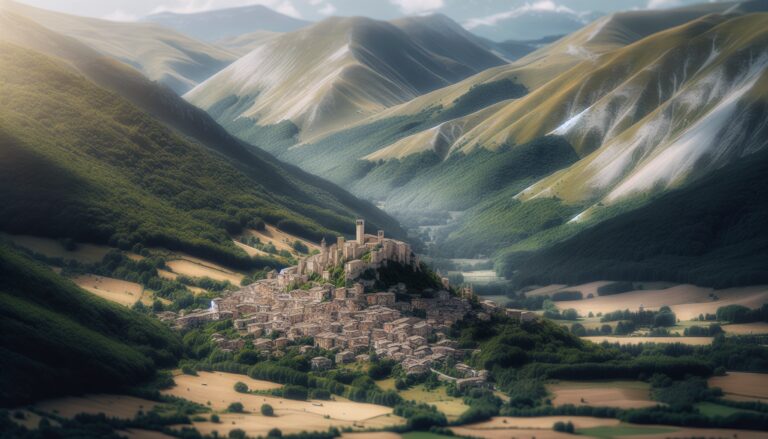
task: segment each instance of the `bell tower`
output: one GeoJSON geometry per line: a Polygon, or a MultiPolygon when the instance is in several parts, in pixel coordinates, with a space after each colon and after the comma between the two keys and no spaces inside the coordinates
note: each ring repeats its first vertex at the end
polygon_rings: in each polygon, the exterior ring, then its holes
{"type": "Polygon", "coordinates": [[[364,219],[357,219],[356,222],[356,240],[359,245],[363,245],[365,242],[365,223],[364,219]]]}

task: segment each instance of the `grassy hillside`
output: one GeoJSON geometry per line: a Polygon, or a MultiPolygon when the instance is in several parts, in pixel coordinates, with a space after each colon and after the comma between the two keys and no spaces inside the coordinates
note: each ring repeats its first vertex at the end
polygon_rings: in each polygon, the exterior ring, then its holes
{"type": "Polygon", "coordinates": [[[15,406],[43,397],[71,393],[93,392],[114,390],[152,377],[157,366],[174,366],[181,349],[180,339],[158,321],[111,303],[87,293],[40,264],[14,251],[6,244],[0,242],[0,406],[15,406]]]}
{"type": "Polygon", "coordinates": [[[258,151],[264,159],[250,152],[241,143],[219,144],[226,157],[169,129],[118,96],[99,88],[61,63],[13,45],[3,44],[0,95],[7,104],[0,111],[0,136],[3,140],[2,181],[2,229],[9,232],[74,238],[85,241],[107,242],[124,248],[138,242],[184,250],[234,265],[249,265],[254,263],[232,244],[227,234],[262,220],[277,225],[285,230],[316,241],[322,237],[351,231],[351,220],[358,215],[367,216],[373,224],[392,230],[393,236],[402,233],[394,222],[368,203],[363,203],[328,183],[287,166],[277,165],[275,159],[258,151]],[[238,168],[233,167],[233,160],[239,160],[238,168]]]}
{"type": "Polygon", "coordinates": [[[548,248],[532,252],[516,252],[505,255],[502,261],[501,271],[521,285],[530,284],[565,283],[574,284],[601,279],[644,280],[662,280],[720,287],[766,283],[768,279],[765,263],[768,258],[768,238],[765,228],[768,223],[768,188],[764,181],[768,165],[768,154],[763,152],[726,167],[701,180],[657,198],[640,208],[618,215],[548,248]]]}

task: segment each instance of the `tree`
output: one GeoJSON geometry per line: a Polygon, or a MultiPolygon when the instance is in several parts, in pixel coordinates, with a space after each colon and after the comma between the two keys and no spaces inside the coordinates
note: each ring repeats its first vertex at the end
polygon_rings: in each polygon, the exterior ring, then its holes
{"type": "Polygon", "coordinates": [[[233,402],[228,406],[227,411],[234,413],[243,413],[244,409],[244,407],[242,403],[238,402],[233,402]]]}
{"type": "Polygon", "coordinates": [[[262,415],[267,416],[274,416],[274,410],[272,406],[268,404],[263,404],[260,410],[262,415]]]}
{"type": "Polygon", "coordinates": [[[234,386],[234,390],[238,392],[239,393],[248,393],[249,389],[247,384],[242,382],[237,382],[234,386]]]}
{"type": "Polygon", "coordinates": [[[244,430],[240,429],[234,429],[229,432],[228,437],[231,439],[246,439],[247,437],[246,433],[244,430]]]}
{"type": "Polygon", "coordinates": [[[274,428],[270,430],[267,435],[268,438],[282,438],[282,434],[281,430],[277,429],[278,428],[274,428]]]}
{"type": "Polygon", "coordinates": [[[577,320],[579,316],[577,311],[574,309],[567,309],[562,312],[562,315],[563,319],[568,320],[577,320]]]}

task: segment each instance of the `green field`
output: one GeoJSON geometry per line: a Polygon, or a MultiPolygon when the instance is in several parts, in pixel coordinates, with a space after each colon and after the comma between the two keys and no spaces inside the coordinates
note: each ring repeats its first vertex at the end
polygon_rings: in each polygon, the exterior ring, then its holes
{"type": "Polygon", "coordinates": [[[710,417],[718,417],[716,416],[725,417],[739,413],[759,413],[754,411],[735,408],[715,403],[709,402],[699,402],[695,407],[704,415],[710,417]]]}
{"type": "Polygon", "coordinates": [[[609,438],[625,436],[654,435],[668,433],[672,433],[679,430],[675,428],[626,425],[620,425],[616,426],[604,426],[580,429],[576,433],[586,436],[601,438],[609,438]]]}

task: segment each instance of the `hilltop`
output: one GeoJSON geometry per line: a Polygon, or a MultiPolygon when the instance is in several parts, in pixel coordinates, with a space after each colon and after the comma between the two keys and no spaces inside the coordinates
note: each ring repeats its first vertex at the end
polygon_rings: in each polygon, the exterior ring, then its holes
{"type": "Polygon", "coordinates": [[[246,6],[189,13],[181,13],[166,11],[144,16],[143,21],[155,23],[207,42],[215,42],[220,40],[258,31],[277,32],[289,32],[308,26],[310,22],[292,17],[278,12],[265,6],[256,4],[246,6]]]}

